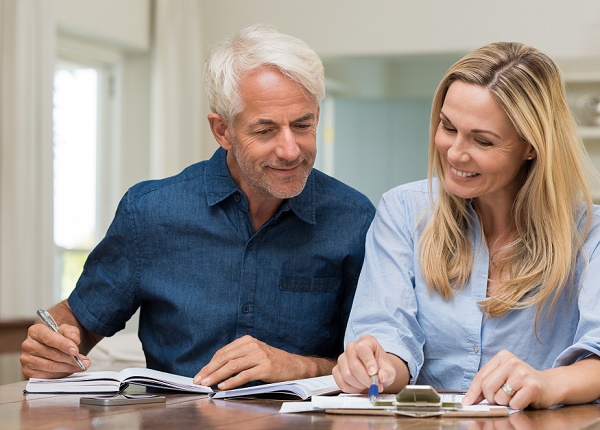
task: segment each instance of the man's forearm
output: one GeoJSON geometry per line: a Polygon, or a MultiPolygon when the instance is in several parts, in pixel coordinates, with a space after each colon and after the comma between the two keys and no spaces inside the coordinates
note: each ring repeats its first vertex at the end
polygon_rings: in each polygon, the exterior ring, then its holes
{"type": "Polygon", "coordinates": [[[301,367],[305,370],[304,374],[296,379],[301,379],[326,375],[330,375],[332,372],[332,370],[336,363],[334,359],[305,356],[297,356],[301,359],[302,363],[301,367]]]}

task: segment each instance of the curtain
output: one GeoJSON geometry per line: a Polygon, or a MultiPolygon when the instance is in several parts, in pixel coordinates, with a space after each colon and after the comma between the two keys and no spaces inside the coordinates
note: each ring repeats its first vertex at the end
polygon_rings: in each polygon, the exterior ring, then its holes
{"type": "Polygon", "coordinates": [[[203,60],[205,53],[201,21],[201,2],[197,0],[160,0],[154,2],[154,36],[152,68],[152,110],[151,114],[152,128],[151,132],[150,175],[155,178],[176,174],[188,165],[210,156],[216,147],[214,142],[201,143],[208,127],[206,117],[207,111],[203,87],[203,60]]]}
{"type": "Polygon", "coordinates": [[[51,306],[53,299],[52,177],[52,89],[55,49],[55,27],[53,15],[53,0],[0,0],[0,260],[0,318],[23,317],[34,317],[36,307],[51,306]]]}

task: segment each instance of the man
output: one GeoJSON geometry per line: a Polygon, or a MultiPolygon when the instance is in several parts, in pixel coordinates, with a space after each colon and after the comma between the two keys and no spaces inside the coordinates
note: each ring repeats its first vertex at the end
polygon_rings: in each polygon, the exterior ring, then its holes
{"type": "Polygon", "coordinates": [[[31,327],[21,355],[22,368],[27,377],[60,377],[79,370],[72,356],[77,355],[88,368],[92,364],[85,355],[99,340],[120,330],[140,307],[139,335],[150,368],[193,377],[196,383],[228,389],[256,380],[271,382],[330,374],[336,359],[343,349],[343,336],[364,254],[364,237],[374,215],[374,207],[365,196],[312,168],[316,154],[316,129],[325,88],[322,62],[304,42],[266,27],[249,27],[212,49],[206,64],[206,87],[211,109],[208,120],[214,136],[220,146],[211,159],[191,166],[175,177],[137,184],[125,194],[104,240],[92,251],[72,295],[49,311],[60,324],[60,335],[39,324],[31,327]]]}

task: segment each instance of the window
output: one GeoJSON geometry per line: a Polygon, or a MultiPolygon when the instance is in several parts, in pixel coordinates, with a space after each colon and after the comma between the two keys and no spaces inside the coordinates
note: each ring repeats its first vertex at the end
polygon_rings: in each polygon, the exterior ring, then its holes
{"type": "Polygon", "coordinates": [[[53,182],[54,198],[54,239],[59,299],[66,298],[74,286],[80,274],[85,260],[95,243],[96,235],[97,168],[96,163],[98,127],[98,86],[99,72],[95,68],[75,63],[59,62],[54,77],[54,105],[53,116],[54,138],[53,182]]]}
{"type": "Polygon", "coordinates": [[[69,295],[81,273],[85,260],[106,229],[104,220],[109,207],[107,190],[111,185],[115,175],[110,175],[110,168],[115,168],[114,153],[118,144],[115,131],[117,110],[116,105],[117,95],[115,82],[119,75],[121,58],[117,52],[82,42],[64,38],[59,40],[59,55],[54,75],[53,114],[53,183],[55,270],[54,292],[56,300],[62,300],[69,295]]]}

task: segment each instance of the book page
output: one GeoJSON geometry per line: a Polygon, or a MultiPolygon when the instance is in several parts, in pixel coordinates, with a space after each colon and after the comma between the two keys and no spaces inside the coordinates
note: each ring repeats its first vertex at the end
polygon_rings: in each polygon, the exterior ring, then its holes
{"type": "Polygon", "coordinates": [[[339,391],[339,389],[332,375],[324,376],[293,381],[296,383],[306,388],[309,393],[314,396],[319,394],[328,393],[339,391]]]}
{"type": "Polygon", "coordinates": [[[207,394],[214,391],[209,387],[194,384],[192,378],[182,376],[145,368],[130,368],[117,372],[110,371],[92,372],[80,372],[60,379],[39,379],[31,378],[26,387],[27,392],[80,392],[84,393],[101,392],[114,392],[119,391],[124,383],[129,383],[160,388],[166,388],[182,391],[207,394]]]}
{"type": "Polygon", "coordinates": [[[147,386],[170,388],[188,392],[211,393],[214,392],[210,387],[194,384],[193,378],[182,376],[147,368],[129,368],[121,371],[122,379],[125,382],[147,386]]]}
{"type": "MultiPolygon", "coordinates": [[[[390,409],[390,406],[374,406],[368,396],[364,394],[341,394],[337,396],[313,396],[311,402],[313,407],[319,409],[390,409]]],[[[383,400],[384,399],[390,398],[390,400],[395,400],[395,394],[383,394],[378,396],[383,400]]]]}
{"type": "Polygon", "coordinates": [[[340,391],[332,375],[325,376],[273,383],[216,392],[213,396],[214,399],[241,396],[246,396],[262,394],[277,393],[287,393],[294,394],[303,399],[319,394],[330,393],[340,391]]]}
{"type": "Polygon", "coordinates": [[[25,389],[25,393],[81,393],[104,392],[115,392],[119,391],[121,385],[119,372],[105,371],[101,372],[81,372],[62,378],[55,379],[37,378],[30,378],[25,389]]]}

